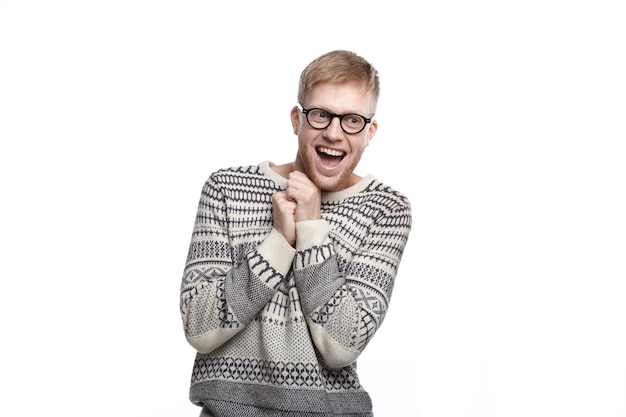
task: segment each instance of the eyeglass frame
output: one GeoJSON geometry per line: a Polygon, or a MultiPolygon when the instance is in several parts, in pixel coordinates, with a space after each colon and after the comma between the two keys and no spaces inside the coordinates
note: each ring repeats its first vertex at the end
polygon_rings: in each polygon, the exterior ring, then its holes
{"type": "Polygon", "coordinates": [[[312,128],[318,130],[323,130],[329,127],[335,117],[339,118],[340,124],[341,129],[347,134],[354,135],[361,133],[365,128],[373,119],[374,115],[369,118],[366,117],[357,113],[336,114],[329,111],[325,109],[313,107],[314,108],[305,109],[301,103],[298,103],[299,110],[304,114],[308,124],[312,128]],[[308,113],[312,110],[320,110],[328,114],[330,117],[328,124],[324,127],[317,127],[313,126],[309,120],[308,113]],[[350,132],[346,131],[342,124],[343,118],[351,115],[361,117],[365,122],[363,126],[359,131],[355,132],[350,132]]]}

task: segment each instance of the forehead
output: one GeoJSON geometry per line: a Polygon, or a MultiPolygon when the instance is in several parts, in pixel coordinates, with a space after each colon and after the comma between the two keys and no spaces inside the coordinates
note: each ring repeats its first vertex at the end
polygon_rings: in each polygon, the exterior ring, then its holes
{"type": "Polygon", "coordinates": [[[305,95],[305,103],[301,103],[306,107],[319,107],[333,112],[340,113],[352,112],[356,113],[365,114],[370,111],[372,99],[371,93],[366,90],[365,86],[357,82],[335,83],[330,83],[326,82],[317,84],[308,90],[305,95]]]}

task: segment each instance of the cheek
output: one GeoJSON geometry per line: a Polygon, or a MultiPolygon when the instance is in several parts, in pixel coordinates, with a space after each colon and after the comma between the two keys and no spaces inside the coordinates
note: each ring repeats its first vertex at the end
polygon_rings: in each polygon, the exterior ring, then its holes
{"type": "Polygon", "coordinates": [[[298,141],[300,145],[305,145],[309,144],[315,140],[316,136],[316,131],[312,131],[312,129],[307,129],[301,126],[299,126],[298,137],[298,141]]]}
{"type": "Polygon", "coordinates": [[[365,150],[369,144],[371,139],[369,137],[365,136],[361,142],[357,145],[361,152],[365,150]]]}
{"type": "Polygon", "coordinates": [[[306,132],[302,132],[302,131],[297,135],[298,139],[298,146],[301,151],[308,150],[308,146],[307,145],[308,141],[307,139],[306,132]]]}

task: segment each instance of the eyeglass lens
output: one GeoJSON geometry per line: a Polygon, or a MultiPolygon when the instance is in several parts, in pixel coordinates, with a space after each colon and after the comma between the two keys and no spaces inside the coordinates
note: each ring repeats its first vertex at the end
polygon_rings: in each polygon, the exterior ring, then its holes
{"type": "Polygon", "coordinates": [[[364,129],[366,122],[362,116],[356,114],[334,115],[322,109],[308,109],[306,116],[308,121],[312,127],[319,129],[324,129],[330,125],[334,117],[339,117],[342,129],[348,133],[357,133],[364,129]]]}

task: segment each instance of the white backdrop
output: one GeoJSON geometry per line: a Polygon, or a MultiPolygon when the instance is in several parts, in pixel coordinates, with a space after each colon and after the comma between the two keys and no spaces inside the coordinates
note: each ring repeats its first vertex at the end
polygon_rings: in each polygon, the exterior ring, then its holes
{"type": "Polygon", "coordinates": [[[178,289],[200,190],[206,177],[217,168],[271,160],[284,164],[295,157],[296,139],[291,132],[288,112],[295,103],[298,74],[313,58],[331,49],[351,49],[369,59],[380,71],[379,129],[357,172],[370,173],[405,193],[413,203],[414,224],[385,324],[359,361],[361,380],[372,396],[377,417],[483,417],[626,416],[626,176],[624,142],[626,138],[626,13],[622,1],[299,1],[22,1],[0,1],[0,206],[1,415],[128,416],[197,416],[198,410],[186,400],[194,350],[184,341],[178,310],[178,289]]]}

